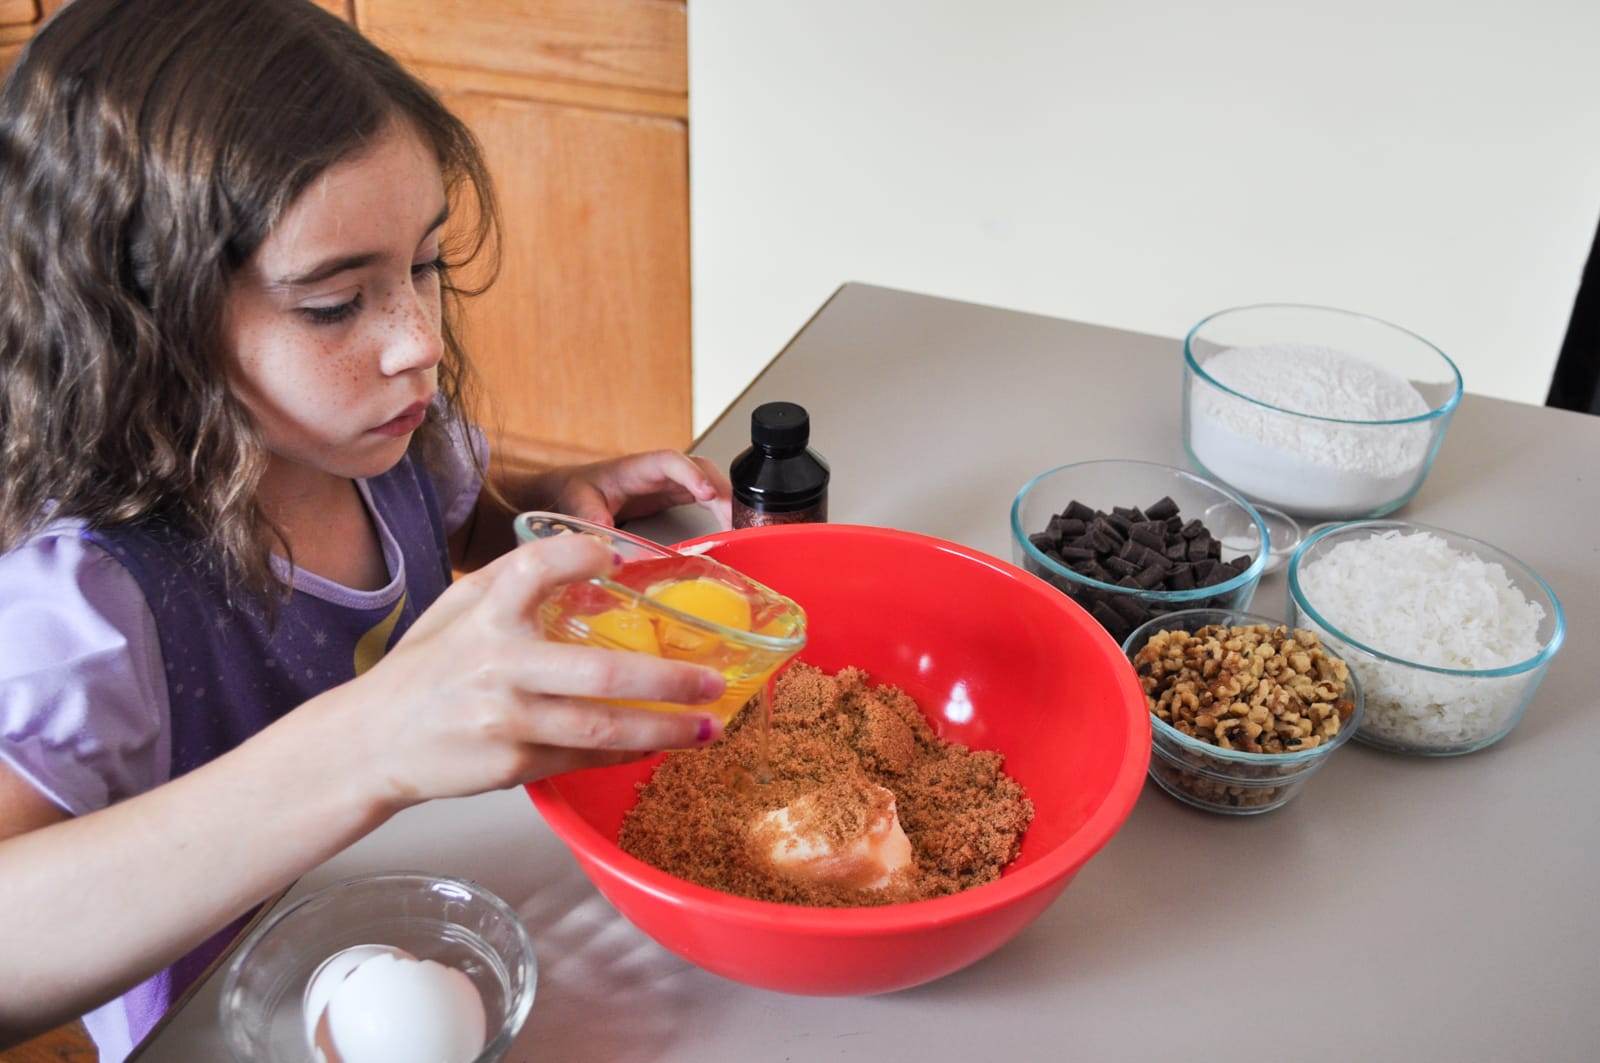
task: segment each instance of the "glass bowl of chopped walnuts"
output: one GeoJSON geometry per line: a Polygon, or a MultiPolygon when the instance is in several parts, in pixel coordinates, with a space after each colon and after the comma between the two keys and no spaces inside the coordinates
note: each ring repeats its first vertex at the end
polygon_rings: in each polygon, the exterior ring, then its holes
{"type": "Polygon", "coordinates": [[[1280,808],[1298,794],[1308,779],[1357,732],[1363,709],[1362,689],[1345,661],[1310,630],[1291,628],[1271,618],[1234,610],[1196,609],[1161,615],[1134,630],[1122,646],[1138,675],[1152,716],[1153,743],[1149,774],[1166,793],[1194,807],[1223,814],[1250,815],[1280,808]]]}

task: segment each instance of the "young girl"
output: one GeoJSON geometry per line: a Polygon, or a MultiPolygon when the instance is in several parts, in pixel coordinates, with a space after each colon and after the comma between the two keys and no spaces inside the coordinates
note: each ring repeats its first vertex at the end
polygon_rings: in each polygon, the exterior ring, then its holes
{"type": "Polygon", "coordinates": [[[412,803],[481,791],[718,737],[712,717],[624,711],[588,699],[620,696],[702,704],[721,694],[721,677],[692,665],[540,641],[533,612],[556,586],[609,571],[608,551],[576,536],[510,551],[508,508],[547,508],[607,522],[690,501],[726,507],[728,484],[710,464],[664,452],[482,486],[483,438],[463,419],[468,370],[452,322],[456,270],[493,237],[494,200],[472,135],[394,61],[307,0],[74,0],[37,34],[0,92],[0,607],[0,1047],[83,1013],[107,1060],[121,1059],[266,897],[412,803]],[[476,222],[457,248],[442,235],[453,212],[476,222]],[[449,571],[489,563],[451,587],[449,571]]]}

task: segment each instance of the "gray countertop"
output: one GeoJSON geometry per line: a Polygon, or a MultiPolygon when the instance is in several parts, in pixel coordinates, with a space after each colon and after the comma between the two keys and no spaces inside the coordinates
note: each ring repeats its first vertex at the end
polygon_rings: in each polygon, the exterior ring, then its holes
{"type": "MultiPolygon", "coordinates": [[[[1593,1060],[1600,1057],[1600,697],[1588,670],[1600,621],[1600,419],[1467,395],[1422,492],[1400,515],[1495,542],[1528,563],[1554,587],[1567,612],[1569,639],[1519,728],[1492,750],[1462,758],[1425,761],[1349,745],[1282,811],[1234,820],[1184,808],[1148,784],[1125,827],[1032,926],[990,958],[933,984],[881,998],[793,998],[739,986],[685,964],[624,922],[592,888],[519,790],[427,805],[407,812],[304,878],[291,896],[369,869],[422,868],[478,879],[517,907],[539,944],[540,984],[532,1017],[509,1058],[516,1061],[1015,1060],[1593,1060]]],[[[750,409],[777,397],[809,407],[815,446],[833,465],[830,511],[834,521],[895,526],[944,537],[1009,558],[1007,511],[1015,491],[1033,473],[1071,461],[1121,456],[1181,464],[1178,341],[858,285],[845,285],[703,438],[698,450],[725,464],[746,444],[750,409]]],[[[214,976],[137,1057],[144,1061],[221,1059],[214,976]]],[[[645,529],[666,539],[707,529],[697,511],[679,511],[645,529]]],[[[1286,593],[1282,571],[1263,580],[1253,608],[1281,617],[1286,593]]]]}

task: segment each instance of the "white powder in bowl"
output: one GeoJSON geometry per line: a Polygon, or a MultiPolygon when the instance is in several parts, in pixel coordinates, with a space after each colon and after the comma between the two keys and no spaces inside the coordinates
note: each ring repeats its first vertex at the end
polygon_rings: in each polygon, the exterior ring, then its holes
{"type": "MultiPolygon", "coordinates": [[[[1389,531],[1338,543],[1299,569],[1298,577],[1303,598],[1331,625],[1358,642],[1394,657],[1455,671],[1493,669],[1518,664],[1535,656],[1543,646],[1538,630],[1546,612],[1539,603],[1529,601],[1510,580],[1502,566],[1457,549],[1430,533],[1389,531]]],[[[1538,669],[1498,679],[1445,675],[1383,661],[1354,649],[1306,615],[1301,623],[1321,633],[1344,656],[1363,686],[1365,713],[1360,732],[1386,745],[1436,752],[1466,747],[1494,737],[1510,726],[1529,683],[1537,680],[1538,669]]]]}
{"type": "Polygon", "coordinates": [[[1333,348],[1299,343],[1223,349],[1202,363],[1208,376],[1255,402],[1225,392],[1196,376],[1191,387],[1189,444],[1197,460],[1213,474],[1252,497],[1297,514],[1321,518],[1367,515],[1408,493],[1420,477],[1431,439],[1430,425],[1354,425],[1312,420],[1277,411],[1354,421],[1390,421],[1426,414],[1431,407],[1411,383],[1365,360],[1333,348]]]}

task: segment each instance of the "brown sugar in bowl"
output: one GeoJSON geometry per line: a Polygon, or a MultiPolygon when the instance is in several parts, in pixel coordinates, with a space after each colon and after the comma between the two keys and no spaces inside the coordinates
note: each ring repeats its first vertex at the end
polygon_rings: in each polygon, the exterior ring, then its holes
{"type": "Polygon", "coordinates": [[[901,531],[840,525],[790,525],[706,536],[712,557],[796,600],[807,612],[810,641],[799,659],[831,673],[853,665],[913,696],[941,738],[1003,754],[1005,772],[1019,781],[1036,808],[1017,857],[996,881],[932,900],[859,908],[812,908],[745,899],[677,879],[624,853],[615,842],[624,816],[660,758],[555,777],[528,787],[535,805],[603,895],[630,921],[670,951],[714,973],[760,988],[811,995],[863,995],[906,988],[950,974],[1001,947],[1044,910],[1125,821],[1140,792],[1150,753],[1151,731],[1143,691],[1120,646],[1076,604],[1016,566],[956,544],[901,531]]]}

